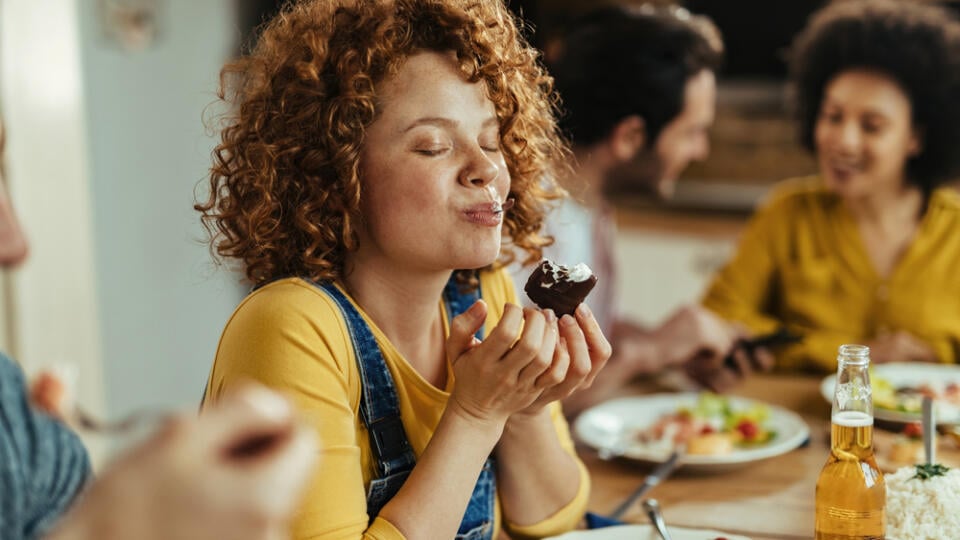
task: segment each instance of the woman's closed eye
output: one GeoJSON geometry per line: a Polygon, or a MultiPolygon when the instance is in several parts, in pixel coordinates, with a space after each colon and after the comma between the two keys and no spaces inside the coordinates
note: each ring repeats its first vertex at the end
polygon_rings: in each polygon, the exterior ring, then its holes
{"type": "Polygon", "coordinates": [[[480,140],[477,142],[482,150],[489,153],[501,153],[501,147],[499,137],[488,137],[480,140]]]}
{"type": "Polygon", "coordinates": [[[832,124],[837,124],[841,123],[843,119],[843,115],[839,113],[833,112],[823,112],[820,116],[821,119],[832,124]]]}
{"type": "Polygon", "coordinates": [[[423,143],[414,145],[413,150],[415,153],[427,156],[438,156],[450,150],[452,146],[449,144],[441,142],[433,142],[431,143],[423,143]]]}

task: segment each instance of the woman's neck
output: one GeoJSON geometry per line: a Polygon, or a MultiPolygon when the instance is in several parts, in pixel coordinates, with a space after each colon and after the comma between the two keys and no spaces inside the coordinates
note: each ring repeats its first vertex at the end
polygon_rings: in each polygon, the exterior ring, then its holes
{"type": "Polygon", "coordinates": [[[846,201],[847,206],[856,221],[862,225],[883,231],[895,231],[902,230],[904,223],[911,223],[915,224],[920,221],[924,198],[920,189],[912,185],[905,186],[901,189],[888,191],[878,191],[867,196],[846,201]]]}
{"type": "Polygon", "coordinates": [[[351,296],[364,310],[384,333],[394,342],[402,342],[419,338],[425,335],[424,330],[439,318],[438,303],[449,276],[439,274],[429,275],[421,273],[399,271],[395,268],[368,262],[352,261],[353,270],[342,280],[351,296]]]}
{"type": "Polygon", "coordinates": [[[876,193],[867,198],[846,202],[857,224],[863,245],[877,275],[885,279],[892,274],[912,243],[918,229],[924,199],[920,189],[912,187],[893,193],[876,193]]]}
{"type": "Polygon", "coordinates": [[[425,379],[438,388],[444,388],[446,383],[445,339],[439,301],[450,274],[402,271],[394,267],[354,258],[350,262],[354,269],[343,278],[343,283],[350,295],[384,334],[395,348],[425,379]]]}

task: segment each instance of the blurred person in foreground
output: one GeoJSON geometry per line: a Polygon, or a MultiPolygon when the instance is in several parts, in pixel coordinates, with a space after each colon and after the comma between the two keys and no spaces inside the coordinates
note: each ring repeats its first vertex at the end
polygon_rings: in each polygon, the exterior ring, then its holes
{"type": "MultiPolygon", "coordinates": [[[[732,351],[740,332],[696,303],[680,309],[657,327],[647,328],[620,315],[617,304],[616,275],[621,269],[614,268],[615,219],[612,205],[606,196],[611,184],[629,170],[632,186],[669,198],[680,175],[690,162],[705,159],[709,153],[708,131],[714,120],[716,93],[715,73],[722,61],[723,47],[719,32],[708,18],[693,15],[683,8],[657,8],[647,4],[639,7],[607,7],[586,15],[567,33],[549,67],[562,102],[561,126],[572,141],[574,153],[570,169],[557,180],[571,194],[548,216],[544,231],[555,239],[543,252],[546,257],[564,264],[587,263],[600,279],[587,301],[613,345],[613,356],[589,390],[576,393],[564,401],[565,411],[571,415],[608,397],[635,376],[656,373],[670,367],[682,367],[697,381],[716,390],[729,388],[742,376],[769,363],[769,355],[759,349],[752,358],[737,350],[735,366],[724,365],[723,359],[732,351]]],[[[515,268],[513,277],[521,287],[529,273],[529,267],[515,268]]]]}
{"type": "MultiPolygon", "coordinates": [[[[211,538],[269,540],[285,537],[287,524],[315,456],[314,433],[298,424],[287,401],[262,387],[249,385],[200,418],[185,413],[166,421],[157,434],[126,453],[92,482],[88,455],[80,439],[62,421],[71,419],[70,403],[63,392],[46,400],[28,394],[24,374],[15,362],[0,353],[0,537],[4,540],[130,540],[206,540],[211,538]],[[36,406],[40,402],[52,408],[44,413],[36,406]]],[[[25,261],[29,246],[4,187],[0,184],[0,267],[12,268],[25,261]]],[[[0,121],[0,159],[5,133],[0,121]]]]}
{"type": "Polygon", "coordinates": [[[504,529],[515,539],[549,537],[570,529],[582,518],[589,494],[589,478],[576,453],[558,401],[588,384],[609,357],[609,346],[589,308],[582,303],[573,316],[519,307],[501,245],[509,241],[531,259],[539,258],[545,201],[558,195],[548,181],[567,153],[555,125],[550,81],[500,0],[316,0],[291,3],[264,28],[252,53],[223,68],[221,97],[236,106],[226,119],[210,176],[208,200],[197,204],[220,256],[239,261],[255,289],[242,301],[224,329],[205,397],[214,402],[240,378],[251,378],[290,393],[321,434],[321,461],[293,529],[295,538],[426,538],[491,539],[504,529]]]}
{"type": "Polygon", "coordinates": [[[928,4],[887,0],[855,0],[830,4],[814,15],[793,44],[790,67],[802,144],[818,158],[819,176],[790,180],[779,185],[744,230],[737,253],[717,275],[702,301],[706,307],[759,333],[783,326],[805,336],[802,342],[785,348],[778,357],[778,368],[819,371],[835,371],[837,345],[844,343],[869,344],[873,362],[957,362],[960,354],[960,234],[960,197],[940,185],[960,170],[960,99],[960,22],[946,9],[928,4]]]}
{"type": "MultiPolygon", "coordinates": [[[[36,539],[46,533],[67,509],[85,485],[91,474],[90,462],[83,444],[76,435],[56,419],[34,410],[30,403],[25,377],[17,363],[0,353],[0,534],[5,540],[36,539]]],[[[7,269],[20,265],[28,256],[28,245],[4,186],[0,184],[0,267],[7,269]]],[[[6,133],[0,121],[0,174],[6,133]]]]}

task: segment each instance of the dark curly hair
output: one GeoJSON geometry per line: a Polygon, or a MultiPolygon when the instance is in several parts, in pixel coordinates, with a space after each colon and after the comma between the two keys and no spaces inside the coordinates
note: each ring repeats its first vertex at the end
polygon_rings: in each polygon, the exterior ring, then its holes
{"type": "Polygon", "coordinates": [[[812,16],[808,24],[795,40],[791,51],[790,68],[802,144],[811,152],[815,151],[814,133],[826,86],[841,72],[854,69],[867,69],[881,73],[895,81],[906,94],[911,104],[913,125],[922,135],[922,150],[907,162],[907,179],[928,195],[939,185],[960,170],[960,154],[955,147],[960,137],[960,98],[957,72],[960,68],[960,24],[951,12],[938,6],[892,0],[849,0],[830,4],[812,16]]]}
{"type": "MultiPolygon", "coordinates": [[[[516,205],[504,216],[503,239],[527,254],[525,261],[537,260],[549,239],[539,235],[548,201],[563,195],[553,182],[570,153],[556,126],[552,80],[539,64],[538,53],[521,38],[511,14],[498,0],[311,0],[288,3],[264,28],[252,52],[226,65],[221,72],[220,99],[233,106],[226,116],[209,179],[209,199],[195,205],[211,238],[211,247],[219,257],[241,260],[247,277],[255,285],[290,275],[322,280],[342,278],[347,253],[356,249],[363,181],[357,165],[366,130],[378,116],[377,85],[395,73],[407,57],[422,50],[455,52],[465,80],[484,83],[499,120],[501,148],[512,179],[510,194],[516,205]]],[[[514,258],[513,249],[504,249],[496,264],[506,264],[514,258]]]]}
{"type": "Polygon", "coordinates": [[[663,127],[671,122],[683,109],[686,82],[704,69],[716,71],[723,61],[723,46],[719,31],[708,18],[691,14],[682,8],[664,9],[646,5],[638,7],[604,7],[588,13],[571,25],[573,29],[563,38],[562,51],[550,67],[562,103],[563,115],[560,122],[565,134],[577,145],[590,145],[605,139],[617,124],[627,116],[638,115],[644,119],[648,141],[656,141],[663,127]]]}

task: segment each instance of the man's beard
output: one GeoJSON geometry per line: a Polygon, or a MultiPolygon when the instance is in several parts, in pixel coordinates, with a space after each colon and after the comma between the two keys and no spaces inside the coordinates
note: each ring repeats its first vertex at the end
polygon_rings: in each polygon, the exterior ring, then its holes
{"type": "Polygon", "coordinates": [[[609,171],[605,184],[606,195],[640,195],[651,196],[661,199],[668,199],[672,197],[675,190],[675,182],[663,180],[664,164],[654,150],[643,149],[632,160],[620,164],[609,171]]]}

